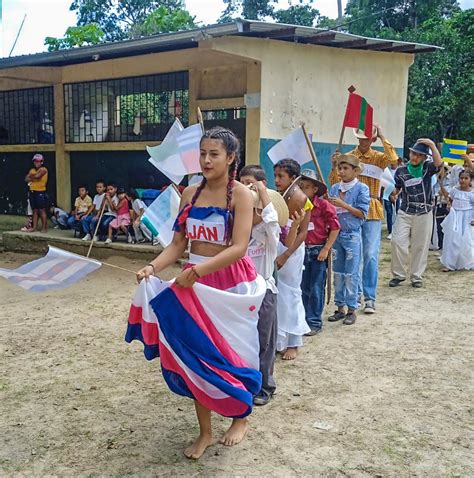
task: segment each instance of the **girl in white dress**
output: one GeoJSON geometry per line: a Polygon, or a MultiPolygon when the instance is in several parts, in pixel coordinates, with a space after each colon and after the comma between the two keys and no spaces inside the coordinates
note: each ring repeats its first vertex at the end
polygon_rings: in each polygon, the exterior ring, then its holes
{"type": "Polygon", "coordinates": [[[442,224],[444,235],[444,243],[441,261],[444,267],[443,271],[461,270],[464,269],[469,270],[474,269],[474,191],[471,186],[472,172],[468,170],[463,170],[459,176],[459,185],[451,190],[450,195],[451,208],[448,215],[442,224]]]}

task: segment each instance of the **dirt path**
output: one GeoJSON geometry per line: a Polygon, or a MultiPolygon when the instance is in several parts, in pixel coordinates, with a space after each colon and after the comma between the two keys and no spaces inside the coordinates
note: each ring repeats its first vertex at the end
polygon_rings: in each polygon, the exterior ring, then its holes
{"type": "MultiPolygon", "coordinates": [[[[295,363],[277,362],[278,394],[268,407],[256,409],[251,421],[251,431],[245,442],[231,450],[215,444],[198,463],[184,460],[181,449],[198,433],[191,401],[171,394],[163,383],[158,362],[144,360],[140,343],[126,344],[123,339],[130,298],[135,288],[132,275],[104,267],[71,289],[39,295],[30,294],[1,279],[0,424],[0,476],[11,476],[247,476],[473,476],[473,414],[472,410],[473,330],[473,273],[441,274],[438,260],[432,252],[425,289],[415,290],[408,286],[392,289],[387,288],[389,257],[385,250],[381,259],[381,281],[377,315],[360,318],[354,327],[326,323],[324,334],[309,339],[295,363]],[[318,430],[312,424],[323,421],[331,425],[330,431],[318,430]]],[[[0,257],[0,267],[14,268],[34,257],[4,253],[0,257]]],[[[228,424],[226,419],[215,417],[215,433],[222,433],[228,424]]],[[[135,270],[139,265],[117,257],[109,261],[135,270]]]]}

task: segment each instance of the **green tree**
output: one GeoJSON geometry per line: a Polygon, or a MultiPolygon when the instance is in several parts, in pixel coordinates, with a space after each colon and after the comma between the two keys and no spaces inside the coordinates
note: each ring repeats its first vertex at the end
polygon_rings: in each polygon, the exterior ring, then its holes
{"type": "Polygon", "coordinates": [[[95,22],[101,28],[105,35],[104,40],[109,41],[123,39],[129,37],[132,30],[138,25],[142,24],[149,15],[157,9],[162,6],[172,9],[179,8],[184,8],[184,0],[162,0],[158,1],[154,0],[73,0],[69,10],[77,12],[77,25],[81,27],[95,22]]]}
{"type": "Polygon", "coordinates": [[[350,22],[349,33],[359,34],[367,36],[379,36],[387,29],[397,32],[401,32],[408,28],[415,28],[427,20],[434,17],[447,18],[455,12],[460,10],[457,0],[349,0],[346,6],[345,12],[350,22]]]}
{"type": "Polygon", "coordinates": [[[310,26],[314,26],[321,15],[318,10],[312,7],[312,0],[307,3],[301,3],[297,5],[292,5],[286,9],[282,9],[274,11],[273,17],[277,22],[295,25],[310,26]]]}
{"type": "Polygon", "coordinates": [[[173,9],[162,5],[149,14],[142,23],[138,24],[131,28],[130,33],[132,37],[151,35],[160,33],[171,32],[188,29],[196,27],[195,21],[195,17],[191,16],[187,10],[179,8],[173,9]]]}
{"type": "Polygon", "coordinates": [[[410,71],[406,123],[406,142],[411,143],[421,136],[429,136],[441,142],[444,137],[474,140],[474,110],[472,100],[474,96],[474,77],[472,68],[474,57],[474,8],[462,12],[458,12],[446,19],[441,17],[430,19],[422,24],[415,30],[408,30],[402,35],[405,40],[442,46],[444,50],[429,54],[418,55],[410,71]]]}
{"type": "Polygon", "coordinates": [[[44,44],[48,46],[48,51],[54,51],[81,46],[92,45],[100,43],[104,41],[105,34],[97,24],[87,24],[89,25],[70,27],[67,29],[63,38],[47,37],[46,36],[44,44]]]}
{"type": "Polygon", "coordinates": [[[268,17],[273,17],[275,4],[279,1],[277,0],[223,0],[226,7],[222,14],[221,18],[219,20],[221,23],[230,21],[234,18],[239,17],[250,20],[263,20],[268,17]]]}

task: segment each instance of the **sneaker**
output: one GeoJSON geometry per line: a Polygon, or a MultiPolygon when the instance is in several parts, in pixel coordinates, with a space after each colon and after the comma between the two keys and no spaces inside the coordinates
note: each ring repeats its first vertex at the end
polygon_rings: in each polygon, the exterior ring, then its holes
{"type": "Polygon", "coordinates": [[[390,234],[387,236],[387,240],[391,240],[392,238],[392,234],[390,234]]]}
{"type": "Polygon", "coordinates": [[[99,238],[96,234],[93,239],[94,242],[96,242],[100,239],[99,238]]]}
{"type": "Polygon", "coordinates": [[[405,279],[396,278],[392,278],[389,282],[389,287],[396,287],[400,285],[405,279]]]}
{"type": "Polygon", "coordinates": [[[54,228],[56,230],[60,229],[61,228],[57,225],[55,225],[54,228]]]}
{"type": "Polygon", "coordinates": [[[357,317],[354,310],[346,314],[344,319],[343,322],[344,325],[353,325],[356,321],[357,317]]]}
{"type": "Polygon", "coordinates": [[[109,238],[108,237],[105,241],[105,244],[111,244],[112,242],[113,241],[109,238]]]}
{"type": "Polygon", "coordinates": [[[413,281],[412,283],[412,287],[415,288],[422,288],[423,286],[423,284],[421,280],[416,280],[418,281],[413,281]]]}
{"type": "Polygon", "coordinates": [[[257,395],[253,397],[253,401],[254,405],[259,406],[263,406],[269,403],[273,396],[273,393],[268,392],[263,390],[261,390],[257,395]]]}
{"type": "Polygon", "coordinates": [[[84,241],[89,241],[91,240],[91,236],[90,234],[86,234],[82,239],[84,241]]]}
{"type": "Polygon", "coordinates": [[[364,311],[365,314],[374,314],[375,312],[375,301],[371,300],[367,300],[369,301],[366,301],[364,311]]]}
{"type": "Polygon", "coordinates": [[[311,330],[307,333],[303,335],[309,337],[314,336],[321,333],[322,331],[322,329],[320,328],[311,328],[311,330]]]}
{"type": "Polygon", "coordinates": [[[346,316],[345,312],[335,311],[334,314],[328,317],[328,321],[331,322],[335,322],[344,319],[346,316]]]}
{"type": "Polygon", "coordinates": [[[133,244],[134,242],[134,240],[132,236],[130,234],[127,239],[127,243],[129,244],[133,244]]]}

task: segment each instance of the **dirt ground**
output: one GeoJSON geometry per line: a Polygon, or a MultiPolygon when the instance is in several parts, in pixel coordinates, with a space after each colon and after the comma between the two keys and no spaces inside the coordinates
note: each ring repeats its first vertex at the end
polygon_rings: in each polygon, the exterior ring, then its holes
{"type": "MultiPolygon", "coordinates": [[[[158,361],[146,362],[139,342],[128,345],[124,341],[128,308],[135,288],[133,275],[104,267],[72,288],[39,295],[28,293],[1,279],[0,432],[0,476],[85,476],[89,477],[158,476],[287,476],[421,476],[434,477],[474,476],[472,445],[473,441],[473,273],[467,272],[443,274],[435,253],[431,253],[424,289],[416,290],[407,285],[389,290],[389,255],[386,241],[381,259],[381,272],[377,315],[360,317],[356,325],[325,324],[324,334],[308,339],[297,360],[291,363],[277,362],[278,393],[268,406],[256,409],[251,418],[251,430],[245,442],[233,448],[213,445],[199,462],[185,460],[181,451],[198,433],[191,400],[173,395],[164,384],[158,361]],[[328,423],[329,431],[313,427],[318,422],[328,423]]],[[[0,267],[14,268],[34,257],[4,253],[0,255],[0,267]]],[[[141,265],[116,256],[108,261],[135,270],[141,265]]],[[[217,416],[214,422],[217,437],[226,429],[229,421],[217,416]]],[[[175,268],[166,277],[174,276],[175,268]]]]}

